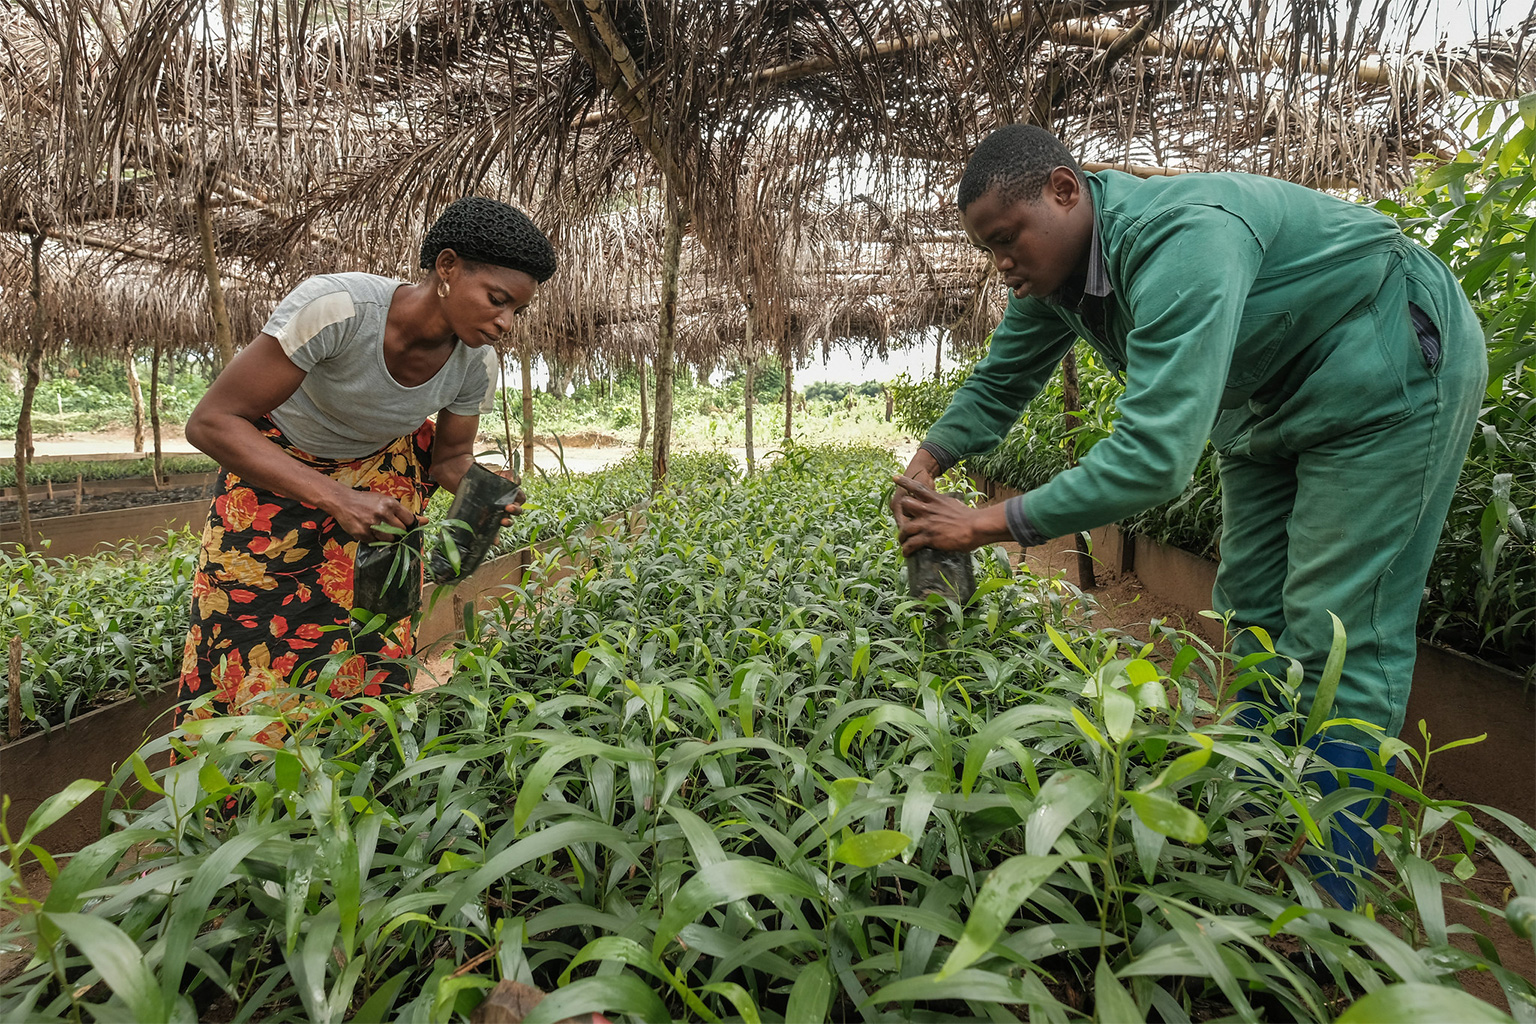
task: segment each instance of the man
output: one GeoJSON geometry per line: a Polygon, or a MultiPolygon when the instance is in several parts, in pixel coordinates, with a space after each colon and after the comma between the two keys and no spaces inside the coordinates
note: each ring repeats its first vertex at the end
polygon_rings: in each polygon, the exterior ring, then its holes
{"type": "MultiPolygon", "coordinates": [[[[1449,269],[1377,212],[1289,183],[1242,174],[1192,174],[1143,180],[1115,171],[1086,174],[1053,134],[1028,125],[993,132],[976,150],[959,185],[958,202],[967,237],[989,255],[1014,294],[983,358],[912,459],[892,502],[904,551],[971,548],[1011,538],[1026,546],[1112,522],[1176,497],[1186,485],[1208,437],[1219,451],[1223,501],[1222,555],[1212,602],[1239,627],[1259,626],[1306,669],[1302,711],[1313,696],[1333,635],[1331,611],[1343,620],[1350,643],[1333,715],[1379,725],[1381,732],[1335,727],[1318,752],[1337,769],[1365,770],[1383,735],[1396,736],[1404,722],[1415,652],[1415,625],[1422,589],[1474,426],[1487,371],[1481,328],[1449,269]],[[1118,426],[1074,467],[1008,503],[973,510],[932,490],[932,479],[959,459],[995,447],[1079,336],[1126,376],[1118,426]]],[[[1333,835],[1336,853],[1373,866],[1371,838],[1353,826],[1333,835]]],[[[1354,905],[1353,885],[1338,877],[1318,879],[1343,905],[1354,905]]],[[[1247,633],[1237,642],[1243,654],[1258,648],[1247,633]]]]}

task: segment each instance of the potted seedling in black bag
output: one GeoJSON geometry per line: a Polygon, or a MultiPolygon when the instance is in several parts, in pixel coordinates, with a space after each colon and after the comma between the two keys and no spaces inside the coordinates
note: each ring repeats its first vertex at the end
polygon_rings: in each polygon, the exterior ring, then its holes
{"type": "Polygon", "coordinates": [[[394,536],[392,540],[369,542],[359,540],[354,558],[353,607],[383,617],[384,621],[391,622],[413,616],[421,605],[423,530],[419,527],[408,529],[382,523],[372,529],[394,536]]]}
{"type": "MultiPolygon", "coordinates": [[[[521,503],[526,499],[517,479],[509,480],[475,463],[464,475],[429,559],[431,578],[438,584],[454,583],[469,575],[483,562],[496,540],[507,513],[507,506],[521,503]]],[[[514,462],[514,476],[518,470],[514,462]]]]}

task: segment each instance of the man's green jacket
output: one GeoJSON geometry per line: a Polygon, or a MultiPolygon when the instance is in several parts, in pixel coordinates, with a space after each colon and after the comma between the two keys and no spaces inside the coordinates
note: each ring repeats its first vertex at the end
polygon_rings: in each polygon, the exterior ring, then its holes
{"type": "Polygon", "coordinates": [[[1146,179],[1108,170],[1087,176],[1103,264],[1113,291],[1102,300],[1087,296],[1079,310],[1054,300],[1011,298],[988,351],[925,440],[943,464],[996,446],[1078,336],[1126,376],[1116,429],[1070,469],[1025,496],[1023,510],[1030,528],[1047,538],[1104,525],[1173,498],[1184,489],[1209,437],[1222,449],[1261,459],[1307,449],[1346,429],[1408,413],[1401,391],[1406,358],[1424,358],[1415,345],[1407,304],[1418,305],[1441,330],[1467,328],[1471,312],[1449,268],[1406,238],[1391,219],[1371,209],[1286,182],[1238,173],[1194,174],[1146,179]]]}

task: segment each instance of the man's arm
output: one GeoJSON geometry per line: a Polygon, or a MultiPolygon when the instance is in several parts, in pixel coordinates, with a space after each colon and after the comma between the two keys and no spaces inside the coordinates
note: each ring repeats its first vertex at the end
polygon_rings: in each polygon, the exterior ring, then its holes
{"type": "Polygon", "coordinates": [[[1026,519],[1042,537],[1060,536],[1110,523],[1176,497],[1187,484],[1212,429],[1235,350],[1245,303],[1264,255],[1251,231],[1238,217],[1214,207],[1192,206],[1171,210],[1145,226],[1123,255],[1122,279],[1135,326],[1127,338],[1127,381],[1113,434],[1093,446],[1081,463],[1017,500],[1026,519]]]}
{"type": "Polygon", "coordinates": [[[1000,443],[1030,401],[1037,395],[1074,341],[1075,331],[1039,300],[1011,298],[1004,316],[992,336],[988,353],[956,393],[945,413],[929,430],[922,449],[931,455],[940,470],[946,470],[963,456],[988,451],[1000,443]]]}
{"type": "MultiPolygon", "coordinates": [[[[1010,299],[1004,318],[993,332],[987,356],[979,362],[909,462],[903,475],[908,480],[931,490],[935,477],[953,466],[963,456],[993,449],[1003,438],[1029,402],[1041,389],[1074,340],[1073,330],[1037,300],[1010,299]]],[[[915,492],[900,480],[889,505],[903,538],[915,533],[916,517],[933,509],[928,501],[908,506],[902,498],[915,492]]],[[[944,538],[954,544],[954,524],[949,522],[944,538]]]]}

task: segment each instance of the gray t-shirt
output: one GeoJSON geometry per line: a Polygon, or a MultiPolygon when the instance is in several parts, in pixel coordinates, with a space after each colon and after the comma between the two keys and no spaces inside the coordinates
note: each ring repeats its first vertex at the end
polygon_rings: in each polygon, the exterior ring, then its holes
{"type": "Polygon", "coordinates": [[[415,432],[427,418],[445,409],[460,415],[478,415],[491,412],[499,362],[492,346],[472,348],[457,340],[447,363],[433,378],[415,388],[398,384],[385,365],[383,347],[387,314],[399,280],[369,274],[345,273],[309,277],[283,299],[263,328],[307,376],[291,397],[268,415],[298,449],[327,459],[352,459],[373,453],[395,439],[415,432]]]}

